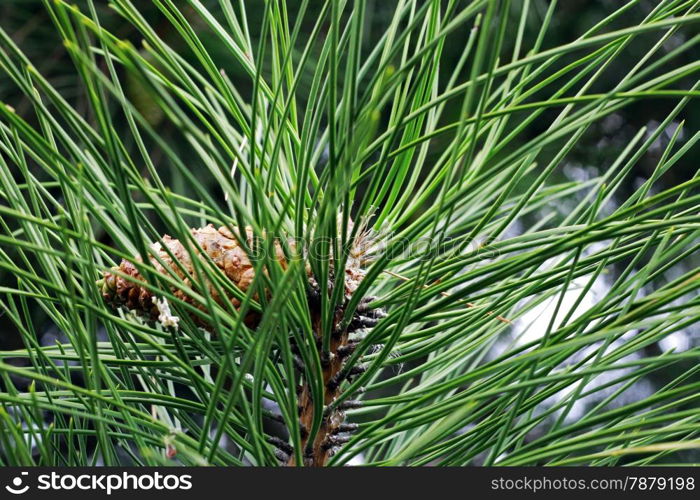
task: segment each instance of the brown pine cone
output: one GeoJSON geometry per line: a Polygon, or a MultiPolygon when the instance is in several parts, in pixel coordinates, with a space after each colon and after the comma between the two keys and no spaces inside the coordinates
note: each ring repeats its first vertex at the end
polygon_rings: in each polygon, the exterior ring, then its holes
{"type": "MultiPolygon", "coordinates": [[[[218,230],[211,224],[205,227],[191,230],[196,241],[209,258],[218,266],[238,289],[245,293],[253,281],[255,274],[253,266],[244,249],[229,230],[222,226],[218,230]]],[[[108,271],[98,283],[101,287],[102,295],[106,302],[116,307],[122,306],[156,319],[160,312],[151,292],[138,283],[146,281],[133,263],[123,259],[119,266],[114,269],[134,279],[125,278],[108,271]]],[[[151,246],[170,271],[175,272],[186,286],[192,286],[191,276],[195,275],[191,256],[180,241],[165,234],[162,240],[180,264],[179,266],[158,242],[151,246]]],[[[168,271],[154,256],[149,259],[158,274],[169,275],[168,271]]],[[[285,269],[286,261],[281,245],[276,241],[275,246],[276,258],[285,269]]],[[[192,305],[193,300],[182,290],[173,287],[174,296],[192,305]]],[[[221,305],[224,301],[211,283],[207,282],[208,290],[213,299],[221,305]]],[[[253,235],[251,228],[246,228],[248,244],[252,245],[253,235]]],[[[234,297],[226,297],[236,307],[240,306],[240,301],[234,297]]]]}

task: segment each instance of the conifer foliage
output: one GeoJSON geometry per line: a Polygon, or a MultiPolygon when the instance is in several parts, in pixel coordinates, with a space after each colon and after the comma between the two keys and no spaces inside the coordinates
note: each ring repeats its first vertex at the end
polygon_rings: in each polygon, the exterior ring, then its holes
{"type": "Polygon", "coordinates": [[[605,465],[697,462],[700,430],[699,325],[700,181],[696,162],[700,133],[690,111],[700,103],[699,1],[560,2],[539,0],[255,1],[209,0],[22,0],[0,24],[0,465],[282,465],[286,466],[399,465],[605,465]],[[584,31],[568,30],[564,41],[551,36],[558,26],[585,10],[584,31]],[[585,165],[578,160],[582,151],[596,154],[585,165]]]}

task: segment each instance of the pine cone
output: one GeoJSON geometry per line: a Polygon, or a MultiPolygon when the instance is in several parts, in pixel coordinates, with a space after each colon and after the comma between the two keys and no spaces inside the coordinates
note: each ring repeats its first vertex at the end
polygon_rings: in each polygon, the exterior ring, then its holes
{"type": "MultiPolygon", "coordinates": [[[[245,293],[253,281],[255,274],[253,266],[245,250],[227,228],[222,226],[218,230],[211,224],[205,227],[191,230],[193,236],[206,255],[223,271],[232,284],[245,293]]],[[[154,319],[158,317],[159,309],[155,303],[153,294],[139,283],[146,281],[133,263],[123,259],[119,266],[114,269],[129,276],[131,280],[110,272],[105,272],[104,279],[99,282],[103,297],[107,303],[117,307],[122,306],[130,310],[138,312],[154,319]]],[[[154,257],[150,258],[151,264],[159,274],[168,275],[168,269],[176,273],[186,286],[192,286],[191,276],[195,276],[191,256],[180,241],[165,234],[163,241],[171,253],[178,260],[179,266],[159,243],[151,245],[165,265],[154,257]]],[[[212,298],[221,305],[228,299],[236,308],[240,306],[240,300],[235,297],[222,298],[213,285],[207,281],[208,290],[212,298]]],[[[276,258],[285,269],[286,259],[280,243],[276,241],[275,246],[276,258]]],[[[174,295],[183,301],[194,305],[193,299],[181,289],[173,288],[174,295]]],[[[251,228],[246,228],[247,242],[250,246],[254,240],[251,228]]],[[[197,250],[197,258],[202,258],[197,250]]],[[[247,322],[254,319],[246,317],[247,322]]]]}

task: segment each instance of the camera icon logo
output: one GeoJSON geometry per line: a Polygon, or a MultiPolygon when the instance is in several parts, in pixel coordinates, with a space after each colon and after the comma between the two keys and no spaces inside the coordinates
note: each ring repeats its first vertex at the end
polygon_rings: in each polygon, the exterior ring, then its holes
{"type": "Polygon", "coordinates": [[[12,485],[6,485],[5,488],[10,493],[17,495],[23,494],[28,491],[29,485],[22,486],[23,482],[23,476],[27,476],[29,472],[21,472],[21,475],[16,477],[12,479],[12,485]]]}

